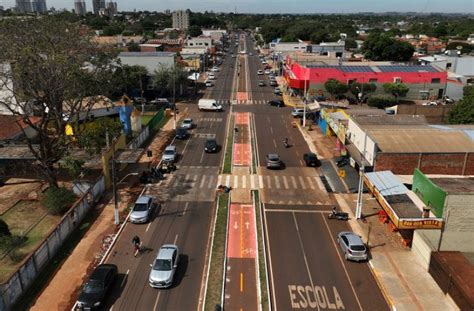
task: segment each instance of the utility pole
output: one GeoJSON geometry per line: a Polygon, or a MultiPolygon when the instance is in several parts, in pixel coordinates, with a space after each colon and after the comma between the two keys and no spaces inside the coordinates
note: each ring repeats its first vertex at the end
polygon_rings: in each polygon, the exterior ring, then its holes
{"type": "Polygon", "coordinates": [[[176,63],[173,72],[173,107],[174,123],[174,127],[175,131],[177,127],[176,112],[176,103],[175,97],[176,99],[175,93],[176,89],[175,85],[176,81],[176,63]]]}
{"type": "Polygon", "coordinates": [[[367,134],[364,130],[364,148],[363,155],[361,160],[361,164],[359,168],[359,179],[358,192],[356,210],[356,219],[361,219],[362,214],[363,196],[363,188],[364,184],[363,181],[363,177],[365,170],[365,166],[366,148],[367,138],[367,134]]]}
{"type": "Polygon", "coordinates": [[[304,76],[304,88],[303,103],[304,107],[303,122],[303,127],[307,126],[306,125],[306,91],[307,93],[306,86],[306,69],[304,72],[303,78],[304,76]]]}
{"type": "MultiPolygon", "coordinates": [[[[112,169],[112,188],[114,196],[114,221],[115,225],[119,225],[119,216],[118,203],[117,184],[116,179],[115,158],[115,144],[116,142],[115,139],[112,143],[112,169]]],[[[109,140],[109,133],[107,129],[106,132],[106,141],[107,147],[110,145],[109,140]]]]}

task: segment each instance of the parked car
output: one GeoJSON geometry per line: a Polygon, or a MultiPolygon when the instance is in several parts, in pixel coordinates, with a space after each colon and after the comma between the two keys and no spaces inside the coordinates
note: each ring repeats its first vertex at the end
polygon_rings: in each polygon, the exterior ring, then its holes
{"type": "Polygon", "coordinates": [[[279,88],[275,88],[274,90],[274,94],[278,96],[281,96],[282,94],[281,90],[279,88]]]}
{"type": "Polygon", "coordinates": [[[218,151],[218,145],[216,140],[214,139],[207,139],[205,143],[205,147],[204,148],[205,152],[209,153],[213,153],[218,151]]]}
{"type": "Polygon", "coordinates": [[[171,286],[178,266],[179,256],[179,251],[178,246],[171,244],[166,244],[161,246],[154,261],[151,265],[151,270],[149,276],[149,283],[151,287],[158,288],[167,288],[171,286]]]}
{"type": "Polygon", "coordinates": [[[320,164],[320,162],[316,154],[311,152],[309,153],[305,153],[303,157],[304,163],[305,161],[306,166],[313,167],[319,166],[320,164]]]}
{"type": "Polygon", "coordinates": [[[188,133],[187,128],[183,127],[178,127],[176,130],[175,138],[180,139],[186,139],[188,137],[188,133]]]}
{"type": "Polygon", "coordinates": [[[181,123],[181,127],[188,129],[192,129],[193,125],[193,120],[190,118],[185,118],[181,123]]]}
{"type": "Polygon", "coordinates": [[[337,241],[341,248],[344,254],[345,260],[363,261],[367,260],[367,249],[360,236],[352,232],[340,232],[337,236],[337,241]]]}
{"type": "Polygon", "coordinates": [[[276,80],[270,80],[270,86],[278,86],[278,84],[276,80]]]}
{"type": "Polygon", "coordinates": [[[134,102],[142,104],[142,103],[145,104],[146,104],[147,101],[145,97],[135,97],[133,98],[134,102]]]}
{"type": "Polygon", "coordinates": [[[154,199],[150,196],[140,196],[136,201],[133,207],[129,218],[130,222],[135,223],[145,223],[149,221],[150,220],[154,210],[155,206],[154,199]]]}
{"type": "Polygon", "coordinates": [[[83,309],[99,309],[103,305],[105,298],[106,294],[113,284],[116,278],[118,273],[118,269],[116,265],[112,264],[101,264],[96,267],[83,287],[81,292],[78,298],[77,303],[78,308],[83,309]]]}
{"type": "Polygon", "coordinates": [[[208,87],[212,87],[214,85],[212,81],[213,80],[206,80],[205,82],[205,86],[208,87]]]}
{"type": "Polygon", "coordinates": [[[216,78],[215,74],[213,72],[209,72],[207,76],[208,80],[215,80],[216,78]]]}
{"type": "Polygon", "coordinates": [[[248,55],[250,56],[253,56],[253,53],[251,52],[250,51],[248,55]]]}
{"type": "Polygon", "coordinates": [[[277,168],[277,169],[281,168],[282,163],[278,154],[267,154],[266,157],[266,167],[270,169],[273,168],[277,168]]]}
{"type": "Polygon", "coordinates": [[[304,113],[304,109],[302,108],[294,108],[291,113],[291,115],[295,118],[299,117],[303,117],[304,113]]]}
{"type": "Polygon", "coordinates": [[[349,163],[350,162],[348,157],[338,157],[336,160],[336,166],[338,167],[342,167],[348,165],[349,163]]]}
{"type": "Polygon", "coordinates": [[[268,102],[268,103],[270,106],[283,107],[285,106],[283,100],[271,100],[269,101],[268,102]]]}
{"type": "Polygon", "coordinates": [[[168,99],[164,98],[156,98],[148,102],[150,104],[162,104],[166,106],[168,103],[169,105],[169,103],[168,99]]]}
{"type": "Polygon", "coordinates": [[[162,161],[175,162],[177,158],[177,151],[176,146],[172,145],[170,145],[166,147],[163,153],[162,160],[162,161]]]}
{"type": "Polygon", "coordinates": [[[211,68],[211,72],[219,72],[220,70],[220,68],[216,66],[215,66],[211,68]]]}
{"type": "Polygon", "coordinates": [[[265,86],[265,84],[264,80],[259,80],[258,82],[258,86],[265,86]]]}
{"type": "Polygon", "coordinates": [[[269,75],[270,74],[270,70],[268,69],[265,70],[265,75],[269,75]]]}
{"type": "Polygon", "coordinates": [[[259,75],[263,75],[264,74],[263,70],[258,70],[257,73],[259,75]]]}

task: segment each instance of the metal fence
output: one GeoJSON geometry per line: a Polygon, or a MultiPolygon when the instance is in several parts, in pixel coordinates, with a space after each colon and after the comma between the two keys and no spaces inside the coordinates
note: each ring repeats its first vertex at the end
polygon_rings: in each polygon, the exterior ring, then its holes
{"type": "Polygon", "coordinates": [[[160,109],[154,117],[149,121],[148,126],[150,129],[153,134],[158,128],[158,126],[161,121],[164,117],[164,109],[160,109]]]}
{"type": "Polygon", "coordinates": [[[136,149],[140,147],[148,138],[150,133],[149,126],[145,126],[147,127],[144,127],[138,136],[136,137],[128,144],[128,148],[131,149],[136,149]]]}
{"type": "Polygon", "coordinates": [[[63,217],[61,221],[56,228],[52,230],[48,236],[44,240],[42,244],[25,259],[20,267],[10,276],[9,280],[0,285],[0,310],[10,310],[19,297],[25,292],[48,262],[53,258],[66,239],[70,236],[74,229],[76,229],[92,206],[100,199],[105,189],[104,176],[101,176],[92,187],[88,189],[68,212],[63,217]]]}

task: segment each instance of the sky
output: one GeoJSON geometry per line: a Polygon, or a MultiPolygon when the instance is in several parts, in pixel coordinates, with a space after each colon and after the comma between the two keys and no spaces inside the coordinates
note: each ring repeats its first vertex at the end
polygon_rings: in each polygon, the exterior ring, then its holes
{"type": "MultiPolygon", "coordinates": [[[[346,13],[369,12],[385,12],[389,11],[404,12],[411,11],[428,13],[433,12],[454,13],[458,12],[469,13],[474,13],[474,0],[143,0],[139,1],[133,0],[112,0],[117,2],[119,11],[125,10],[129,11],[134,10],[163,11],[167,9],[173,10],[180,9],[189,9],[202,12],[206,11],[225,12],[234,11],[234,7],[239,13],[346,13]]],[[[72,9],[74,0],[46,0],[48,8],[53,7],[57,9],[72,9]]],[[[0,4],[7,8],[14,6],[15,0],[0,0],[0,4]]],[[[92,0],[86,0],[86,6],[89,11],[92,9],[92,0]]]]}

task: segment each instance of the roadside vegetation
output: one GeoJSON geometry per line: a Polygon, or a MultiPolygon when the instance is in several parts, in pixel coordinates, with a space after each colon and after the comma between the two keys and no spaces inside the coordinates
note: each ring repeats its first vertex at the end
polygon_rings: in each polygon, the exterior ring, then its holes
{"type": "Polygon", "coordinates": [[[221,303],[223,287],[224,267],[226,250],[225,249],[226,245],[227,225],[229,202],[229,193],[221,193],[218,197],[218,202],[217,209],[218,207],[217,216],[215,222],[214,234],[210,262],[210,267],[208,277],[206,298],[205,311],[214,311],[216,305],[221,303]]]}

